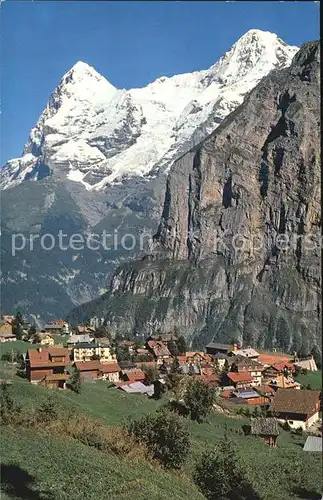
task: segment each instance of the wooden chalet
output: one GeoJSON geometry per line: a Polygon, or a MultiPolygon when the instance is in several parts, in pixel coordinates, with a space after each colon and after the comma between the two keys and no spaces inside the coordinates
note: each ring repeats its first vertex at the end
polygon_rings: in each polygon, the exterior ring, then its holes
{"type": "Polygon", "coordinates": [[[289,426],[294,429],[301,428],[305,430],[319,420],[320,400],[320,392],[318,391],[289,389],[291,390],[278,389],[270,406],[269,411],[276,416],[281,423],[288,422],[289,426]]]}
{"type": "Polygon", "coordinates": [[[266,443],[271,447],[276,447],[277,441],[279,434],[279,428],[278,421],[274,418],[256,418],[251,420],[251,435],[257,436],[263,438],[266,443]]]}
{"type": "Polygon", "coordinates": [[[53,347],[45,348],[41,348],[35,349],[29,349],[27,353],[26,362],[26,373],[29,381],[34,384],[41,384],[49,387],[58,388],[65,388],[69,376],[66,370],[66,367],[71,366],[71,363],[67,348],[57,348],[53,347]]]}

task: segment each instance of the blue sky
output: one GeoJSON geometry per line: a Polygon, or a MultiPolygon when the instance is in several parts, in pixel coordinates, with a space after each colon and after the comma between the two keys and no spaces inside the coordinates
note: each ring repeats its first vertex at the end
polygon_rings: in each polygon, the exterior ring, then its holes
{"type": "Polygon", "coordinates": [[[251,28],[261,29],[275,32],[289,44],[299,45],[307,41],[319,38],[319,4],[314,2],[176,2],[98,2],[92,1],[20,2],[8,1],[1,3],[2,59],[1,82],[2,117],[1,122],[1,166],[7,159],[19,156],[29,133],[47,102],[50,94],[66,71],[78,60],[83,60],[91,65],[117,87],[124,88],[143,86],[160,76],[208,68],[226,52],[238,38],[251,28]]]}

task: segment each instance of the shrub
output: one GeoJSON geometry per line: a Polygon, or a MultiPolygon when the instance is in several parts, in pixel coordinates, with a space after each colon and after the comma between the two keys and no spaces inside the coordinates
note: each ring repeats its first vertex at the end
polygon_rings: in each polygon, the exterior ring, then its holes
{"type": "Polygon", "coordinates": [[[145,383],[146,385],[150,385],[154,383],[155,381],[159,379],[159,374],[158,370],[156,366],[152,366],[148,367],[147,366],[143,366],[143,369],[145,373],[145,383]]]}
{"type": "Polygon", "coordinates": [[[298,427],[295,431],[295,434],[301,436],[303,435],[303,431],[302,427],[298,427]]]}
{"type": "Polygon", "coordinates": [[[16,349],[12,349],[12,350],[6,352],[2,355],[1,359],[4,361],[13,362],[11,363],[20,362],[22,357],[20,352],[16,349]]]}
{"type": "Polygon", "coordinates": [[[215,401],[215,390],[206,383],[198,379],[194,379],[188,385],[185,393],[183,398],[185,405],[191,414],[191,418],[199,422],[203,421],[210,412],[212,408],[215,401]]]}
{"type": "Polygon", "coordinates": [[[36,410],[36,421],[41,424],[45,423],[46,424],[52,421],[57,419],[58,415],[58,411],[57,404],[53,399],[51,395],[49,395],[40,405],[36,410]]]}
{"type": "Polygon", "coordinates": [[[139,443],[146,445],[153,458],[157,459],[161,464],[168,468],[180,468],[186,459],[190,448],[190,440],[188,431],[184,420],[176,414],[163,410],[155,415],[145,415],[140,420],[131,422],[125,425],[127,432],[139,443]]]}
{"type": "Polygon", "coordinates": [[[20,421],[21,415],[21,408],[15,401],[11,393],[11,387],[6,383],[1,383],[0,390],[0,420],[2,425],[14,424],[20,421]]]}
{"type": "Polygon", "coordinates": [[[232,444],[227,437],[226,431],[225,434],[217,448],[212,451],[206,451],[203,455],[199,463],[197,463],[193,476],[194,481],[208,500],[260,500],[260,498],[249,481],[238,459],[236,458],[232,444]]]}

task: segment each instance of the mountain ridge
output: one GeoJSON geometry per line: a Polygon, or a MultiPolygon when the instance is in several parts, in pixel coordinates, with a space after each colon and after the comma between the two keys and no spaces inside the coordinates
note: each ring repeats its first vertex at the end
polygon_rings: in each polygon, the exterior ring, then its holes
{"type": "Polygon", "coordinates": [[[166,331],[180,330],[196,349],[211,340],[229,340],[232,336],[241,342],[264,347],[296,351],[302,346],[309,351],[315,345],[321,349],[320,309],[320,187],[319,82],[320,54],[318,43],[309,42],[295,55],[289,68],[272,71],[250,92],[243,103],[207,138],[176,161],[168,176],[162,217],[150,251],[143,260],[124,264],[114,273],[109,291],[101,297],[72,311],[68,317],[70,321],[98,321],[102,318],[111,331],[138,332],[148,334],[155,329],[166,331]],[[240,236],[247,247],[236,248],[232,242],[235,235],[240,236]],[[250,245],[259,234],[264,244],[258,249],[250,245]],[[279,239],[290,238],[286,249],[277,243],[279,239]],[[311,249],[306,244],[306,238],[315,238],[311,249]],[[221,246],[214,246],[214,236],[222,241],[221,246]]]}
{"type": "Polygon", "coordinates": [[[145,87],[132,89],[118,89],[92,67],[80,60],[64,75],[53,92],[46,107],[36,125],[32,129],[21,158],[10,160],[3,166],[1,188],[7,189],[28,179],[39,179],[47,175],[65,176],[72,181],[80,182],[89,190],[100,190],[126,177],[154,175],[163,165],[170,166],[179,154],[187,149],[187,144],[194,145],[211,132],[219,122],[242,101],[245,94],[264,76],[273,68],[288,65],[298,48],[289,46],[274,34],[257,30],[248,30],[221,59],[206,70],[159,78],[145,87]]]}
{"type": "Polygon", "coordinates": [[[2,195],[2,269],[1,282],[6,291],[3,297],[3,308],[14,313],[18,308],[49,319],[67,314],[73,306],[92,299],[108,290],[109,281],[115,268],[124,261],[132,259],[148,249],[139,247],[138,242],[142,231],[156,232],[162,213],[167,174],[174,161],[208,136],[239,103],[243,101],[246,94],[272,66],[288,65],[297,48],[288,46],[275,35],[251,29],[216,63],[207,70],[161,78],[141,89],[119,90],[85,63],[79,62],[64,75],[26,143],[24,157],[10,161],[1,169],[2,195]],[[72,250],[47,252],[39,248],[29,251],[32,235],[37,232],[40,238],[49,233],[55,236],[60,227],[71,237],[75,232],[83,234],[118,230],[119,243],[116,250],[108,251],[72,250]],[[22,232],[27,247],[12,256],[12,236],[22,232]],[[122,237],[130,231],[137,243],[133,250],[125,250],[120,243],[122,237]],[[91,83],[85,84],[82,80],[89,70],[91,83]],[[244,58],[239,67],[235,60],[238,53],[244,58]],[[261,65],[262,58],[267,61],[265,67],[261,65]],[[231,80],[240,77],[235,86],[231,80]],[[224,78],[229,78],[229,87],[224,82],[224,78]]]}

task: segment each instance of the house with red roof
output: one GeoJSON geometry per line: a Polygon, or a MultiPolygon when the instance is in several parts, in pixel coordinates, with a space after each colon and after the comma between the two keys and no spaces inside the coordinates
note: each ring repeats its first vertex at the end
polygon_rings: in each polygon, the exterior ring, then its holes
{"type": "Polygon", "coordinates": [[[295,372],[295,368],[293,364],[292,364],[284,362],[281,363],[277,363],[266,367],[263,373],[264,378],[269,379],[275,378],[276,377],[280,375],[286,375],[286,374],[295,372]]]}
{"type": "Polygon", "coordinates": [[[233,363],[231,365],[231,372],[244,373],[249,373],[252,378],[252,386],[258,386],[262,385],[262,375],[264,370],[264,366],[260,363],[250,358],[238,355],[234,359],[233,363]]]}
{"type": "Polygon", "coordinates": [[[26,373],[29,381],[34,384],[41,384],[53,388],[66,388],[66,383],[69,378],[66,368],[71,365],[68,349],[64,348],[51,347],[47,348],[41,347],[37,349],[29,349],[27,353],[26,362],[26,373]]]}
{"type": "Polygon", "coordinates": [[[138,368],[137,370],[122,370],[121,375],[122,380],[126,381],[135,382],[144,382],[145,378],[145,374],[142,370],[138,368]]]}
{"type": "Polygon", "coordinates": [[[248,372],[240,372],[242,373],[234,372],[228,372],[225,376],[227,379],[227,385],[233,386],[236,389],[251,387],[253,383],[253,379],[252,375],[248,372]]]}
{"type": "Polygon", "coordinates": [[[162,341],[148,340],[146,346],[147,344],[147,349],[151,351],[154,357],[157,362],[157,364],[161,364],[165,361],[169,361],[171,359],[171,355],[169,350],[166,344],[165,345],[162,341]]]}
{"type": "Polygon", "coordinates": [[[85,380],[90,380],[96,379],[107,380],[114,383],[119,381],[120,367],[117,362],[107,362],[109,363],[100,362],[100,360],[94,360],[92,361],[85,361],[75,362],[74,365],[76,368],[80,370],[82,378],[85,380]]]}

